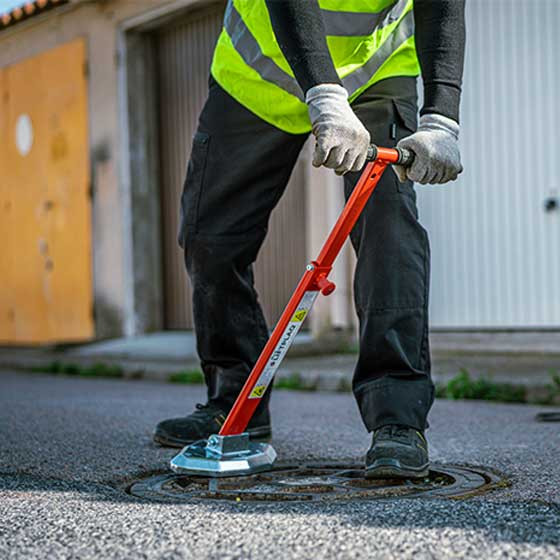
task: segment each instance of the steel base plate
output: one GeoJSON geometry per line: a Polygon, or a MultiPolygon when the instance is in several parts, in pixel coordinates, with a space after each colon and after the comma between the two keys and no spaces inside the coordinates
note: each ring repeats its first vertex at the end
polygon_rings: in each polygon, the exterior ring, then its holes
{"type": "Polygon", "coordinates": [[[207,440],[201,440],[186,447],[170,461],[170,466],[173,471],[185,475],[197,475],[207,477],[226,477],[250,475],[272,469],[277,454],[271,444],[251,442],[247,433],[236,436],[221,436],[213,435],[207,440]]]}

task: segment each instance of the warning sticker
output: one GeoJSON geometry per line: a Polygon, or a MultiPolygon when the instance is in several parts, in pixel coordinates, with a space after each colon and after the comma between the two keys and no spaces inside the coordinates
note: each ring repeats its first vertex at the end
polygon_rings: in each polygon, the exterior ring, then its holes
{"type": "Polygon", "coordinates": [[[262,397],[266,389],[266,386],[262,385],[256,385],[250,395],[250,398],[258,398],[262,397]]]}
{"type": "Polygon", "coordinates": [[[274,375],[302,325],[318,294],[318,291],[308,291],[303,296],[298,307],[283,333],[277,345],[272,353],[255,386],[249,397],[250,399],[261,398],[264,394],[274,375]]]}
{"type": "Polygon", "coordinates": [[[294,315],[292,318],[292,322],[302,322],[305,318],[307,314],[307,311],[305,310],[298,310],[294,315]]]}

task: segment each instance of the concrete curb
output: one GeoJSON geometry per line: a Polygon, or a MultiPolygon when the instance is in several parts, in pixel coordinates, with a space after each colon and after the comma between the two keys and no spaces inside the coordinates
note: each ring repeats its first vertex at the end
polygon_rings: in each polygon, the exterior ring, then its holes
{"type": "MultiPolygon", "coordinates": [[[[560,333],[435,333],[431,333],[433,376],[435,383],[445,383],[465,369],[472,378],[491,378],[494,382],[522,385],[538,399],[548,391],[552,373],[560,373],[560,333]]],[[[75,365],[81,368],[101,364],[120,367],[125,379],[147,379],[160,382],[167,381],[172,373],[200,370],[192,334],[170,332],[129,339],[97,342],[79,346],[32,348],[0,348],[0,368],[26,370],[46,366],[55,362],[75,365]]],[[[357,354],[349,351],[353,343],[349,333],[334,332],[316,341],[304,335],[290,350],[277,375],[277,385],[287,388],[328,391],[349,391],[357,354]]]]}
{"type": "MultiPolygon", "coordinates": [[[[100,363],[121,368],[124,379],[142,379],[160,382],[169,382],[169,376],[180,372],[200,370],[199,360],[138,360],[108,355],[98,355],[91,357],[69,355],[63,352],[32,350],[3,350],[0,354],[0,369],[5,370],[27,371],[48,366],[56,362],[67,365],[71,364],[80,367],[90,367],[100,363]]],[[[287,359],[277,373],[276,378],[277,382],[290,384],[286,387],[295,384],[302,390],[316,390],[332,392],[349,391],[351,387],[351,378],[352,366],[343,364],[335,369],[324,369],[320,367],[309,368],[306,361],[314,361],[313,357],[305,357],[306,364],[303,368],[299,359],[287,359]]],[[[343,361],[353,362],[355,359],[353,355],[343,354],[343,361]]],[[[317,359],[325,359],[324,355],[317,359]]]]}
{"type": "MultiPolygon", "coordinates": [[[[445,383],[452,379],[463,369],[468,371],[472,378],[484,377],[490,378],[497,383],[507,383],[525,386],[529,401],[534,402],[541,401],[546,398],[551,381],[549,367],[557,363],[553,357],[538,355],[525,355],[522,361],[514,354],[509,355],[490,353],[486,355],[462,353],[459,356],[447,351],[441,355],[436,351],[433,356],[433,378],[435,383],[445,383]]],[[[169,382],[170,375],[180,372],[200,370],[198,360],[139,360],[105,356],[76,356],[58,351],[5,349],[0,352],[0,369],[27,370],[47,366],[55,362],[75,365],[79,367],[90,367],[100,363],[121,368],[123,379],[138,379],[151,380],[155,382],[169,382]]],[[[277,374],[275,384],[281,388],[333,392],[347,392],[351,390],[352,374],[357,355],[348,354],[291,357],[285,360],[277,374]]],[[[555,400],[554,404],[560,404],[560,397],[555,400]]]]}

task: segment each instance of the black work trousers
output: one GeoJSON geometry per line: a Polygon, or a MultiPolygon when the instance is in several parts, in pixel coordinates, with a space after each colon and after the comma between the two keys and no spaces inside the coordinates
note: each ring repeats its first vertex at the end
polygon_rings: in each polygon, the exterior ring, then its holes
{"type": "MultiPolygon", "coordinates": [[[[238,103],[211,78],[209,95],[201,115],[194,140],[181,202],[181,224],[179,237],[193,289],[193,306],[198,351],[208,387],[209,400],[226,409],[231,407],[268,337],[269,333],[253,284],[253,265],[266,234],[270,215],[283,193],[299,153],[308,135],[293,135],[271,126],[238,103]]],[[[390,168],[383,176],[351,235],[351,241],[357,255],[355,278],[355,303],[359,321],[359,354],[353,380],[353,389],[364,423],[369,431],[387,424],[400,424],[424,430],[428,412],[433,400],[428,335],[429,246],[426,232],[418,222],[415,190],[410,182],[400,184],[390,168]]],[[[415,78],[389,78],[369,88],[351,106],[371,134],[372,142],[384,146],[394,146],[399,139],[412,133],[416,127],[416,89],[415,78]]],[[[360,174],[352,173],[345,176],[345,196],[349,196],[360,174]]],[[[259,406],[268,406],[270,390],[259,406]]]]}

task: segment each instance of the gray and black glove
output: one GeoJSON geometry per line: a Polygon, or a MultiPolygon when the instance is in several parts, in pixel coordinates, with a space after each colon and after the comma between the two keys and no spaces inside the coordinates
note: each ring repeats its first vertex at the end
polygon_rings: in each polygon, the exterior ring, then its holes
{"type": "Polygon", "coordinates": [[[420,117],[418,130],[412,135],[401,140],[398,144],[398,148],[405,148],[414,152],[415,156],[414,162],[410,167],[394,166],[395,171],[400,181],[403,182],[408,179],[421,184],[442,184],[456,179],[463,170],[461,162],[458,140],[459,134],[459,126],[457,122],[447,117],[437,114],[426,114],[420,117]]]}
{"type": "Polygon", "coordinates": [[[370,134],[354,113],[348,101],[348,94],[345,88],[337,84],[321,84],[308,89],[306,96],[306,101],[312,126],[312,131],[316,139],[316,143],[313,161],[315,167],[323,166],[334,169],[337,174],[342,175],[350,171],[360,171],[365,163],[370,142],[370,134]]]}

